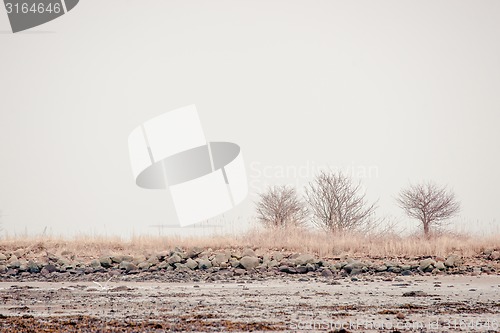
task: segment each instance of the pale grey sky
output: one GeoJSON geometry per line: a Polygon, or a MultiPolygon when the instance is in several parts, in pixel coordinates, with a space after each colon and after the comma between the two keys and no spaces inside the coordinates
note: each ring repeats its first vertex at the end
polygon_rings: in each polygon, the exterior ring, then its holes
{"type": "Polygon", "coordinates": [[[3,227],[9,233],[40,233],[46,227],[54,234],[124,234],[152,232],[151,224],[177,224],[174,209],[167,192],[143,190],[135,186],[129,164],[127,137],[132,129],[154,116],[185,105],[196,104],[208,140],[237,142],[241,147],[248,171],[251,194],[244,204],[215,221],[229,223],[236,230],[251,218],[255,191],[276,183],[307,184],[316,169],[324,165],[352,171],[361,177],[370,199],[380,198],[378,212],[408,223],[394,203],[394,195],[407,183],[430,179],[453,188],[462,203],[460,227],[478,231],[499,231],[500,145],[500,1],[141,1],[83,1],[65,16],[24,33],[12,34],[5,11],[0,8],[0,210],[4,212],[3,227]]]}

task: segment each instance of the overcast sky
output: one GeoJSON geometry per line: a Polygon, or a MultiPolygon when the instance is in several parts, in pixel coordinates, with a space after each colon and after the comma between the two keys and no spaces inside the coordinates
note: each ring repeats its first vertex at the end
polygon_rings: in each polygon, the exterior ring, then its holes
{"type": "Polygon", "coordinates": [[[255,193],[272,184],[295,184],[301,189],[323,165],[344,170],[361,179],[370,200],[380,200],[378,213],[411,225],[394,203],[394,196],[404,185],[430,179],[453,189],[463,205],[458,228],[482,232],[499,231],[500,145],[500,1],[145,1],[86,0],[64,16],[23,33],[11,34],[6,12],[0,7],[0,207],[4,230],[11,234],[27,232],[38,235],[46,228],[52,234],[111,234],[128,235],[154,232],[150,225],[178,223],[168,192],[144,190],[135,185],[129,162],[127,139],[133,128],[154,116],[185,105],[196,104],[208,140],[234,142],[241,146],[247,169],[251,194],[241,206],[214,220],[238,231],[252,218],[255,193]]]}

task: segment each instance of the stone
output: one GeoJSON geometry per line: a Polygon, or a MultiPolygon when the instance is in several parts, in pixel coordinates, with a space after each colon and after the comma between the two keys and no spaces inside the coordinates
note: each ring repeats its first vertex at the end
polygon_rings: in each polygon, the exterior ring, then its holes
{"type": "Polygon", "coordinates": [[[302,254],[295,258],[294,263],[297,266],[305,265],[311,263],[315,263],[315,259],[313,255],[307,254],[302,254]]]}
{"type": "Polygon", "coordinates": [[[349,274],[351,274],[352,270],[355,269],[361,270],[364,266],[364,265],[365,264],[360,261],[351,261],[353,262],[346,264],[348,265],[343,266],[343,270],[347,272],[349,274]]]}
{"type": "Polygon", "coordinates": [[[169,269],[167,268],[172,267],[167,263],[169,262],[164,261],[160,263],[157,266],[158,269],[169,269]]]}
{"type": "Polygon", "coordinates": [[[148,261],[144,261],[140,263],[137,266],[138,269],[143,270],[147,270],[153,265],[148,261]]]}
{"type": "Polygon", "coordinates": [[[212,267],[210,260],[206,259],[199,259],[198,263],[198,267],[201,269],[208,269],[212,267]]]}
{"type": "Polygon", "coordinates": [[[333,276],[333,274],[331,270],[329,269],[324,269],[321,271],[321,275],[324,277],[327,277],[328,278],[333,276]]]}
{"type": "Polygon", "coordinates": [[[201,248],[197,247],[193,247],[188,250],[185,255],[186,255],[186,258],[192,258],[196,257],[204,251],[201,248]]]}
{"type": "Polygon", "coordinates": [[[443,261],[439,261],[435,264],[435,268],[439,270],[441,270],[441,271],[446,269],[445,265],[443,261]]]}
{"type": "Polygon", "coordinates": [[[489,256],[491,260],[500,260],[500,251],[494,251],[489,255],[491,256],[489,256]]]}
{"type": "Polygon", "coordinates": [[[403,270],[401,273],[402,276],[409,276],[414,274],[409,270],[403,270]]]}
{"type": "Polygon", "coordinates": [[[305,266],[299,266],[295,268],[295,271],[299,274],[303,274],[308,273],[308,268],[305,266]]]}
{"type": "Polygon", "coordinates": [[[133,262],[127,261],[122,261],[119,266],[119,268],[126,271],[127,272],[133,271],[138,269],[138,268],[133,262]]]}
{"type": "Polygon", "coordinates": [[[215,266],[220,266],[220,264],[225,263],[227,263],[230,258],[230,257],[228,254],[224,253],[217,253],[212,261],[212,264],[215,266]]]}
{"type": "Polygon", "coordinates": [[[133,261],[133,257],[129,255],[115,255],[110,257],[113,263],[117,263],[119,264],[124,261],[131,262],[133,261]]]}
{"type": "Polygon", "coordinates": [[[308,271],[316,271],[317,268],[315,264],[308,263],[307,265],[306,263],[306,269],[307,267],[308,271]]]}
{"type": "Polygon", "coordinates": [[[90,267],[94,268],[98,268],[102,267],[100,262],[101,261],[97,259],[93,259],[90,263],[90,267]]]}
{"type": "Polygon", "coordinates": [[[449,255],[444,263],[447,267],[457,267],[461,265],[462,261],[460,256],[455,254],[451,254],[453,255],[449,255]]]}
{"type": "Polygon", "coordinates": [[[397,274],[401,272],[401,268],[396,266],[392,266],[388,268],[388,271],[393,273],[397,273],[397,274]]]}
{"type": "Polygon", "coordinates": [[[43,270],[47,271],[47,273],[50,273],[58,271],[57,267],[55,265],[51,264],[48,264],[43,267],[43,270]]]}
{"type": "Polygon", "coordinates": [[[198,263],[194,260],[190,258],[189,257],[186,261],[186,267],[187,267],[192,270],[196,269],[198,267],[198,263]]]}
{"type": "Polygon", "coordinates": [[[351,275],[355,275],[362,274],[363,272],[363,270],[359,268],[353,268],[350,272],[349,274],[351,275]]]}
{"type": "Polygon", "coordinates": [[[381,266],[377,266],[375,269],[375,271],[380,272],[386,271],[389,268],[385,265],[379,265],[381,266]]]}
{"type": "Polygon", "coordinates": [[[240,261],[234,258],[231,258],[229,262],[229,265],[234,268],[239,266],[240,265],[240,261]]]}
{"type": "Polygon", "coordinates": [[[435,265],[437,263],[431,258],[426,258],[428,259],[421,260],[419,264],[419,268],[424,271],[431,266],[435,265]]]}
{"type": "Polygon", "coordinates": [[[277,252],[273,252],[272,257],[272,258],[278,262],[279,262],[284,259],[283,253],[275,251],[277,252]]]}
{"type": "Polygon", "coordinates": [[[253,269],[257,267],[259,264],[260,263],[258,258],[257,257],[247,256],[243,256],[240,260],[240,265],[247,270],[253,269]]]}
{"type": "Polygon", "coordinates": [[[396,314],[396,318],[401,320],[404,319],[405,319],[405,315],[403,313],[399,312],[396,314]]]}
{"type": "Polygon", "coordinates": [[[246,248],[246,250],[245,248],[241,254],[242,258],[245,257],[256,257],[256,255],[254,251],[255,250],[249,249],[251,248],[246,248]]]}
{"type": "Polygon", "coordinates": [[[4,274],[8,275],[13,276],[18,274],[18,270],[16,269],[8,269],[6,273],[4,274]]]}
{"type": "Polygon", "coordinates": [[[167,251],[163,251],[156,253],[156,255],[155,255],[157,259],[157,260],[161,261],[165,260],[165,258],[169,256],[169,253],[167,251]]]}
{"type": "Polygon", "coordinates": [[[15,255],[13,255],[9,258],[8,263],[9,263],[13,262],[18,261],[18,257],[15,255]]]}
{"type": "Polygon", "coordinates": [[[399,263],[398,263],[391,261],[385,261],[384,264],[387,268],[394,267],[399,267],[399,263]]]}
{"type": "Polygon", "coordinates": [[[11,261],[9,259],[9,262],[7,266],[12,269],[16,269],[20,267],[21,266],[21,262],[19,260],[11,261]]]}
{"type": "Polygon", "coordinates": [[[102,267],[107,268],[111,267],[113,262],[109,256],[103,256],[99,258],[99,262],[102,267]]]}
{"type": "Polygon", "coordinates": [[[0,265],[0,274],[5,274],[7,271],[7,266],[5,265],[0,265]]]}
{"type": "Polygon", "coordinates": [[[1,253],[0,254],[0,261],[6,261],[7,260],[7,256],[5,254],[1,253]]]}
{"type": "Polygon", "coordinates": [[[277,267],[279,266],[279,262],[273,259],[273,261],[272,259],[269,263],[268,261],[267,267],[271,268],[273,267],[277,267]]]}
{"type": "Polygon", "coordinates": [[[174,254],[170,257],[169,257],[167,261],[168,263],[173,265],[174,264],[179,263],[183,260],[182,259],[179,255],[175,253],[176,254],[174,254]]]}
{"type": "Polygon", "coordinates": [[[12,253],[18,258],[19,258],[23,256],[25,252],[25,250],[21,248],[16,250],[12,253]]]}

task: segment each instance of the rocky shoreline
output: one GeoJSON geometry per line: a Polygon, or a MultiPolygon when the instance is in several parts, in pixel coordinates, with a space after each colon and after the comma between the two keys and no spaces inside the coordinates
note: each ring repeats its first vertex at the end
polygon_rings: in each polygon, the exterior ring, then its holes
{"type": "Polygon", "coordinates": [[[447,256],[393,258],[389,259],[372,257],[352,257],[346,254],[337,256],[321,257],[306,253],[292,253],[284,251],[271,251],[259,249],[241,249],[213,250],[194,247],[190,249],[177,248],[152,254],[131,255],[118,253],[102,255],[95,258],[81,258],[76,254],[65,250],[57,254],[45,252],[37,253],[29,249],[20,249],[10,252],[0,252],[0,281],[35,281],[88,280],[94,275],[106,277],[118,276],[128,280],[134,279],[176,281],[208,279],[223,279],[227,277],[249,276],[281,277],[285,276],[296,277],[312,276],[327,278],[344,277],[363,275],[384,275],[391,276],[460,274],[465,275],[500,274],[500,251],[496,249],[486,250],[476,256],[465,258],[458,254],[451,254],[447,256]]]}

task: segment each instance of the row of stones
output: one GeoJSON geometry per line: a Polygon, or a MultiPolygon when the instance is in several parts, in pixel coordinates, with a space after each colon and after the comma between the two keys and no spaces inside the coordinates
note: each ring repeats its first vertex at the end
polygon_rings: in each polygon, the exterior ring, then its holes
{"type": "MultiPolygon", "coordinates": [[[[46,274],[52,272],[81,271],[88,273],[103,271],[107,269],[119,269],[128,273],[132,272],[166,270],[186,270],[207,269],[213,267],[243,269],[247,270],[275,268],[284,273],[305,273],[316,270],[321,267],[322,271],[337,272],[344,272],[351,275],[369,272],[389,272],[409,275],[412,271],[429,272],[442,272],[462,265],[462,259],[459,255],[453,254],[445,258],[441,257],[429,258],[408,263],[400,263],[391,261],[375,264],[369,261],[362,261],[349,258],[343,261],[333,262],[322,260],[310,254],[287,254],[277,251],[267,254],[257,255],[253,249],[246,249],[241,252],[232,252],[228,250],[220,253],[215,253],[210,249],[204,251],[198,248],[193,248],[186,251],[178,248],[168,252],[161,252],[151,256],[110,255],[102,256],[85,263],[75,259],[75,255],[67,251],[58,256],[49,253],[43,261],[22,258],[25,254],[21,249],[7,255],[0,253],[0,274],[14,275],[25,272],[46,274]]],[[[492,266],[482,269],[486,272],[495,270],[492,266]]]]}

